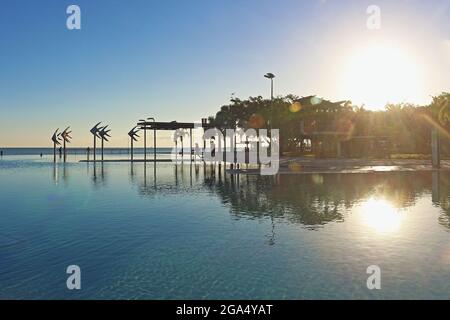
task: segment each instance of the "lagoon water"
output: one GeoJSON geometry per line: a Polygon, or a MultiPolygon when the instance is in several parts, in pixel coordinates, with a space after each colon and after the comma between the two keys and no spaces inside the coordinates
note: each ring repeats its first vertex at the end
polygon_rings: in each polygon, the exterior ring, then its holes
{"type": "Polygon", "coordinates": [[[302,174],[268,177],[225,174],[210,166],[166,163],[152,164],[108,163],[96,165],[76,162],[52,164],[50,156],[19,155],[0,158],[0,298],[13,299],[317,299],[414,299],[450,299],[450,173],[440,172],[349,174],[302,174]],[[66,287],[66,267],[77,264],[81,269],[81,291],[69,291],[66,287]],[[381,267],[381,290],[368,290],[366,283],[368,277],[367,268],[372,265],[381,267]]]}

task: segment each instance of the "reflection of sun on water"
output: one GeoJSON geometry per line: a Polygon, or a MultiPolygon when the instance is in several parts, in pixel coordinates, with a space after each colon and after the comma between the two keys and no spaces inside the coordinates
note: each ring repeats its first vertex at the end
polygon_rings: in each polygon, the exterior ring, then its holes
{"type": "Polygon", "coordinates": [[[369,227],[373,230],[380,233],[392,233],[396,232],[400,229],[403,218],[402,212],[400,212],[390,204],[386,201],[382,199],[372,198],[367,201],[360,207],[360,211],[362,215],[363,223],[369,227]]]}

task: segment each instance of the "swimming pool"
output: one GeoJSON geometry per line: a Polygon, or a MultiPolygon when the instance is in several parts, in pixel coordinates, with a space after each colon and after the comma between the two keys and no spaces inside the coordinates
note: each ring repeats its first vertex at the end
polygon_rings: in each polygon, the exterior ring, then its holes
{"type": "Polygon", "coordinates": [[[308,174],[265,177],[254,175],[230,175],[209,165],[142,164],[118,163],[92,164],[80,163],[54,164],[45,159],[15,156],[3,158],[0,163],[0,297],[8,299],[353,299],[413,299],[450,299],[450,180],[447,172],[388,172],[357,174],[308,174]],[[81,290],[68,290],[66,267],[77,264],[81,270],[81,290]],[[367,289],[367,267],[377,265],[381,271],[381,290],[367,289]]]}

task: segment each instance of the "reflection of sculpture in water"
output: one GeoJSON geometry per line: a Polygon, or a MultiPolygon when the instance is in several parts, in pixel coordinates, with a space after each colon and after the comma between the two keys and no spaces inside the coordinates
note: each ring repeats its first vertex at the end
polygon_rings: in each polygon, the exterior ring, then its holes
{"type": "Polygon", "coordinates": [[[274,245],[275,245],[275,225],[273,216],[270,217],[271,221],[271,231],[270,235],[267,235],[267,239],[268,238],[266,243],[271,246],[274,245]]]}
{"type": "MultiPolygon", "coordinates": [[[[60,180],[59,169],[60,169],[60,165],[56,163],[53,163],[53,167],[52,174],[55,185],[58,185],[60,180]]],[[[62,172],[61,177],[64,184],[68,184],[68,173],[66,163],[62,164],[62,172]]]]}
{"type": "Polygon", "coordinates": [[[54,161],[53,168],[53,180],[56,186],[57,184],[58,186],[58,179],[59,181],[58,174],[58,167],[56,163],[54,161]]]}
{"type": "Polygon", "coordinates": [[[107,183],[107,173],[105,169],[104,164],[102,161],[100,164],[100,174],[97,173],[97,164],[96,162],[92,162],[93,167],[92,182],[93,186],[96,187],[105,186],[107,183]]]}

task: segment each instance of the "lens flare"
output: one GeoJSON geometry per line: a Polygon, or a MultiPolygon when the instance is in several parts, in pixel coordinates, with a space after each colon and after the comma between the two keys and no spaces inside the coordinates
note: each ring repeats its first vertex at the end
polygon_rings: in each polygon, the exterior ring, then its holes
{"type": "Polygon", "coordinates": [[[293,113],[299,112],[302,108],[301,103],[299,102],[296,102],[292,103],[289,107],[289,111],[293,113]]]}
{"type": "Polygon", "coordinates": [[[310,101],[312,105],[319,105],[322,101],[322,99],[318,97],[315,96],[311,98],[310,101]]]}
{"type": "Polygon", "coordinates": [[[250,117],[249,122],[249,124],[251,128],[258,129],[264,127],[265,120],[264,117],[259,114],[254,114],[250,117]]]}

